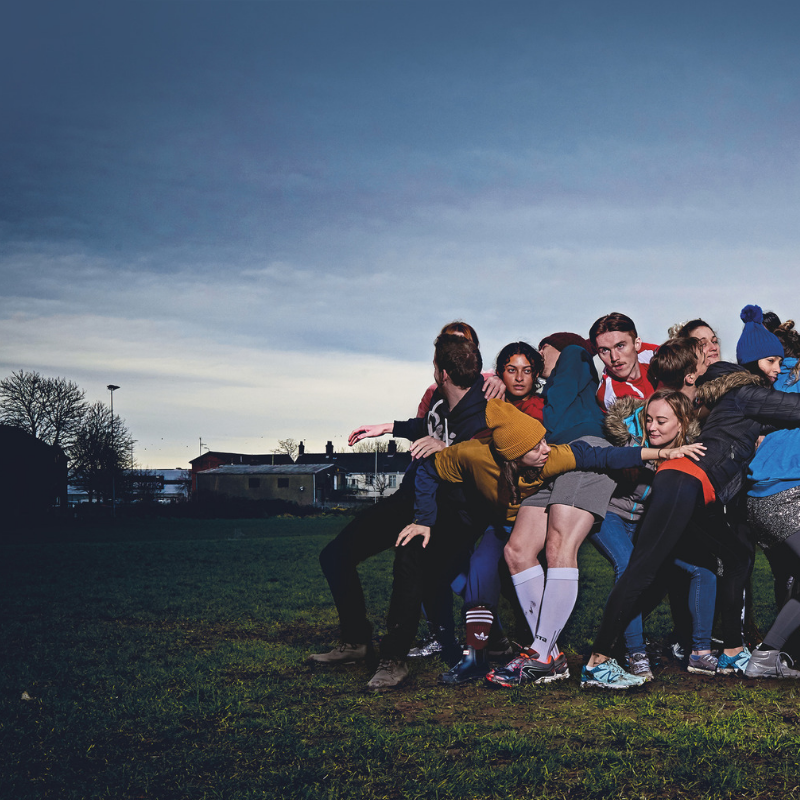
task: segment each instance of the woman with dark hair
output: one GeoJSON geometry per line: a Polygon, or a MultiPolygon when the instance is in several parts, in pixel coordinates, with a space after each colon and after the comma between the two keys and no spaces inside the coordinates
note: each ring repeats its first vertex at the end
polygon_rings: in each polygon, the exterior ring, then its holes
{"type": "MultiPolygon", "coordinates": [[[[676,546],[710,552],[722,561],[723,573],[718,582],[717,602],[723,618],[723,649],[717,671],[724,674],[743,673],[751,655],[742,640],[741,613],[743,590],[753,565],[748,546],[733,534],[723,514],[724,505],[737,496],[743,485],[746,468],[755,453],[757,439],[771,427],[785,428],[800,425],[800,398],[775,391],[767,380],[731,363],[719,362],[712,364],[699,382],[698,397],[711,410],[701,433],[706,448],[697,465],[687,460],[661,465],[654,478],[652,498],[628,567],[610,594],[589,663],[582,670],[582,685],[606,688],[628,688],[618,667],[609,669],[610,654],[633,614],[641,609],[641,599],[676,546]]],[[[746,364],[774,356],[777,338],[761,325],[762,312],[758,306],[747,306],[740,314],[745,326],[737,347],[737,359],[746,364]]]]}
{"type": "MultiPolygon", "coordinates": [[[[746,677],[800,678],[800,671],[791,668],[790,657],[781,652],[787,641],[800,627],[800,602],[797,591],[800,583],[800,429],[775,431],[765,437],[749,467],[748,476],[753,482],[748,491],[747,505],[749,522],[756,539],[770,562],[776,582],[776,598],[782,604],[775,621],[762,642],[753,652],[745,672],[746,677]]],[[[794,330],[794,321],[789,320],[773,330],[784,348],[784,358],[774,385],[779,391],[800,394],[800,334],[794,330]]],[[[773,366],[768,365],[768,376],[773,375],[773,366]]]]}
{"type": "Polygon", "coordinates": [[[543,416],[544,399],[537,394],[539,387],[538,379],[544,368],[544,361],[540,353],[527,343],[519,341],[508,344],[497,355],[495,373],[504,383],[506,400],[525,413],[541,421],[543,416]]]}

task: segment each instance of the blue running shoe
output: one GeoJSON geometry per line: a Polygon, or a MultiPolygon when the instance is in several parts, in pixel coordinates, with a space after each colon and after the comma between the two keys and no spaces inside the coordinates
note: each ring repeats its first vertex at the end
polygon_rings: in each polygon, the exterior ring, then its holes
{"type": "Polygon", "coordinates": [[[717,666],[717,673],[725,675],[735,674],[743,676],[751,656],[749,649],[745,646],[741,652],[735,656],[728,656],[723,653],[720,654],[717,666]]]}
{"type": "Polygon", "coordinates": [[[590,670],[587,665],[582,668],[581,679],[581,688],[594,687],[615,690],[623,690],[640,686],[645,683],[645,678],[628,673],[613,659],[609,659],[590,670]]]}

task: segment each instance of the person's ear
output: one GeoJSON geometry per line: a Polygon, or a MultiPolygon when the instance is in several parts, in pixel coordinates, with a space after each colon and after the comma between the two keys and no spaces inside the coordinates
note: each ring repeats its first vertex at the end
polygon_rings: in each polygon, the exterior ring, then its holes
{"type": "Polygon", "coordinates": [[[642,345],[642,340],[638,337],[637,336],[634,340],[634,346],[636,353],[640,352],[642,345]]]}

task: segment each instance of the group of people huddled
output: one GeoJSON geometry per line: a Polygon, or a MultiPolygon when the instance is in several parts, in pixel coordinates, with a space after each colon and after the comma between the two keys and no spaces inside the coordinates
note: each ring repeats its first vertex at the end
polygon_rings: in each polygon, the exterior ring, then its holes
{"type": "Polygon", "coordinates": [[[408,676],[408,659],[438,652],[451,668],[439,676],[440,684],[457,685],[478,680],[506,688],[568,679],[568,662],[558,643],[579,596],[578,550],[587,538],[610,563],[616,576],[588,662],[581,668],[581,686],[628,690],[654,678],[642,619],[669,592],[675,630],[674,650],[693,674],[737,674],[752,678],[800,678],[784,648],[800,624],[800,381],[800,333],[756,305],[744,307],[735,364],[721,360],[719,342],[711,326],[701,319],[674,326],[661,346],[643,343],[631,318],[615,312],[595,321],[586,340],[577,333],[557,332],[541,340],[537,349],[522,341],[509,344],[498,353],[494,372],[484,374],[477,333],[463,321],[446,325],[434,342],[434,384],[423,396],[416,418],[355,428],[348,443],[386,434],[408,439],[413,460],[398,491],[360,513],[324,549],[319,557],[339,614],[342,642],[329,652],[311,655],[311,661],[322,666],[363,662],[371,655],[372,633],[356,565],[373,555],[394,547],[392,594],[377,669],[367,686],[374,691],[396,686],[408,676]],[[773,570],[780,609],[772,627],[751,653],[742,628],[757,544],[763,549],[773,570]],[[508,597],[527,643],[518,650],[510,643],[497,616],[501,595],[508,597]],[[465,645],[457,644],[452,594],[463,596],[465,645]],[[431,635],[414,647],[421,612],[431,635]],[[715,619],[721,640],[711,640],[715,619]],[[595,356],[604,368],[598,379],[595,356]]]}

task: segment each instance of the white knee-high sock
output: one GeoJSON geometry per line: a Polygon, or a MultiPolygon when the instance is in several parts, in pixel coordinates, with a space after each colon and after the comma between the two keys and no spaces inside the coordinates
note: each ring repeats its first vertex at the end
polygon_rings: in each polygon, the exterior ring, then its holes
{"type": "Polygon", "coordinates": [[[539,564],[511,576],[512,581],[521,607],[534,637],[536,633],[543,594],[545,589],[545,576],[543,568],[539,564]]]}
{"type": "Polygon", "coordinates": [[[547,572],[538,625],[534,633],[535,637],[533,647],[539,654],[540,660],[547,661],[548,657],[557,641],[559,635],[569,619],[577,599],[579,583],[579,570],[575,568],[549,568],[547,572]]]}

